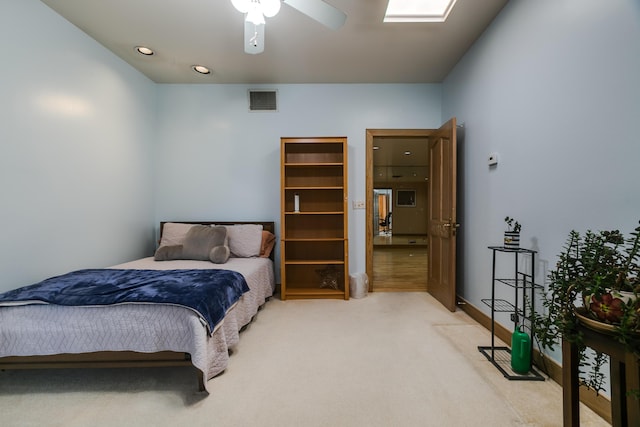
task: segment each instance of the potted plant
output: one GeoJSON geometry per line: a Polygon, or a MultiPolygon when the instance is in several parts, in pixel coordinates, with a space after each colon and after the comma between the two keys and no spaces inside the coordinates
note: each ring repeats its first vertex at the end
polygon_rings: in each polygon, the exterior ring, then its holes
{"type": "Polygon", "coordinates": [[[559,255],[556,267],[548,276],[548,291],[542,295],[546,314],[533,314],[533,334],[542,348],[552,350],[564,339],[577,344],[579,349],[579,360],[581,371],[587,374],[582,383],[598,392],[602,390],[604,376],[601,369],[607,358],[597,353],[595,358],[590,358],[585,352],[585,347],[576,328],[579,322],[588,326],[601,325],[630,351],[640,357],[640,254],[640,225],[626,238],[619,230],[580,233],[575,230],[571,231],[559,255]]]}
{"type": "Polygon", "coordinates": [[[504,247],[509,248],[518,249],[519,247],[520,236],[521,224],[513,218],[506,216],[505,219],[505,223],[507,224],[508,230],[504,232],[504,247]]]}

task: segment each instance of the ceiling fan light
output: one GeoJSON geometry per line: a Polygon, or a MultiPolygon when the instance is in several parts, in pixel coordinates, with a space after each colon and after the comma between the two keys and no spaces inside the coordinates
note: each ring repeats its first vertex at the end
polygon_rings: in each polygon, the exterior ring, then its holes
{"type": "Polygon", "coordinates": [[[279,12],[281,4],[280,0],[261,0],[260,2],[262,10],[262,13],[267,17],[273,17],[279,12]]]}
{"type": "Polygon", "coordinates": [[[252,7],[247,13],[246,17],[246,21],[252,23],[257,26],[258,25],[265,24],[265,22],[264,17],[262,13],[258,8],[254,7],[252,7]]]}
{"type": "Polygon", "coordinates": [[[238,11],[242,13],[246,13],[249,12],[252,1],[250,0],[231,0],[232,4],[238,11]]]}

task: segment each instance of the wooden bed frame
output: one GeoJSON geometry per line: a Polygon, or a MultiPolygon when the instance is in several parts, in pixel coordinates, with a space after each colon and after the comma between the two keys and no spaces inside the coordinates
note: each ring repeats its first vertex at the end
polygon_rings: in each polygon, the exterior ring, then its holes
{"type": "MultiPolygon", "coordinates": [[[[203,380],[203,373],[191,363],[191,357],[189,353],[166,351],[151,353],[144,353],[132,351],[103,351],[97,352],[74,354],[65,354],[30,356],[14,356],[0,357],[0,370],[35,369],[93,368],[122,368],[133,367],[138,368],[161,367],[191,366],[197,371],[198,385],[198,390],[202,392],[206,391],[203,380]]],[[[171,221],[189,224],[220,225],[257,224],[262,225],[263,229],[275,234],[275,222],[247,221],[171,221]]],[[[160,237],[165,223],[169,221],[162,221],[160,225],[160,237]]],[[[270,255],[270,259],[274,261],[275,248],[270,255]]]]}

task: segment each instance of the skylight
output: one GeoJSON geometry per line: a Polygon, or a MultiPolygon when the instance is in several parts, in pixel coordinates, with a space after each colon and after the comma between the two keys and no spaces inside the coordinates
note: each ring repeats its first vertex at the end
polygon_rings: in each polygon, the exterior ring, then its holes
{"type": "Polygon", "coordinates": [[[457,0],[389,0],[387,10],[385,15],[384,22],[444,22],[455,4],[457,0]]]}

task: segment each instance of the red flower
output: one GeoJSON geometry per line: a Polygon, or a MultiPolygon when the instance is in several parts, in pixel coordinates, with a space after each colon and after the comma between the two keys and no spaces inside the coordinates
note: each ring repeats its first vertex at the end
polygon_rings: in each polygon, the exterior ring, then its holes
{"type": "Polygon", "coordinates": [[[622,309],[623,301],[619,298],[615,298],[609,293],[607,293],[602,295],[599,301],[594,294],[591,298],[590,309],[593,313],[595,313],[599,320],[614,323],[619,323],[623,315],[622,309]]]}

